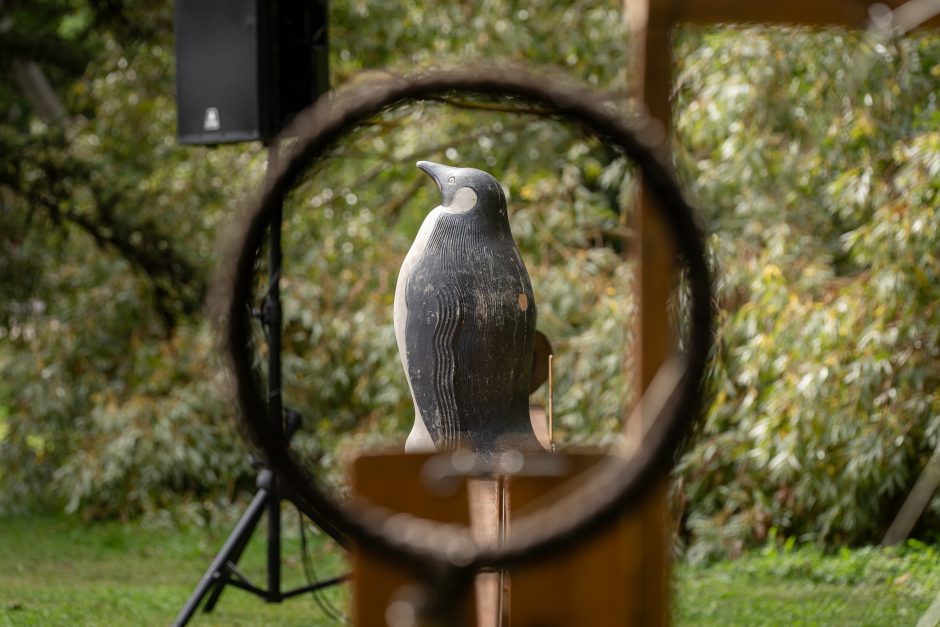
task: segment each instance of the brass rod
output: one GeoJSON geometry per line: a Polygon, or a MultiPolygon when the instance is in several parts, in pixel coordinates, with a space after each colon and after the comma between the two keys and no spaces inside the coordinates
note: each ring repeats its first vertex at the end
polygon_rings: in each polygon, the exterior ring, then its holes
{"type": "Polygon", "coordinates": [[[548,426],[548,437],[550,448],[550,450],[554,451],[553,435],[553,354],[548,354],[548,406],[547,410],[548,426]]]}

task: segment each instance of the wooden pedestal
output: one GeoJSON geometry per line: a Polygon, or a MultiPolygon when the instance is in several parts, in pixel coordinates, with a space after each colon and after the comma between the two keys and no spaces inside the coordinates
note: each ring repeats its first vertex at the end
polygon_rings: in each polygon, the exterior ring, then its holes
{"type": "MultiPolygon", "coordinates": [[[[627,516],[613,527],[558,556],[507,574],[509,585],[496,574],[479,577],[460,607],[460,626],[563,627],[588,624],[594,627],[655,626],[667,623],[666,521],[661,490],[652,493],[650,503],[638,509],[642,515],[627,516]]],[[[475,479],[463,483],[454,494],[435,497],[425,484],[421,470],[429,455],[388,454],[362,456],[354,466],[353,491],[379,505],[440,521],[464,524],[473,519],[478,540],[495,540],[499,534],[499,513],[507,511],[510,530],[513,516],[522,514],[534,501],[564,484],[566,480],[605,458],[599,454],[560,455],[568,468],[562,477],[513,477],[504,494],[496,483],[475,479]]],[[[353,588],[355,624],[365,627],[385,626],[387,609],[407,587],[421,584],[412,573],[358,550],[353,552],[354,566],[353,588]]]]}

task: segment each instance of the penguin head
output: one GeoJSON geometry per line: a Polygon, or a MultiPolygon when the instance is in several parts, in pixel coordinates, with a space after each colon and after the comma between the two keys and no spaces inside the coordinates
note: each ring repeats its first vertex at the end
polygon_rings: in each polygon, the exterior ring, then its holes
{"type": "Polygon", "coordinates": [[[504,217],[506,213],[506,202],[504,193],[498,181],[491,175],[478,169],[453,167],[429,161],[418,161],[417,167],[427,173],[437,184],[442,194],[441,208],[451,213],[466,213],[478,207],[487,212],[493,212],[504,217]]]}

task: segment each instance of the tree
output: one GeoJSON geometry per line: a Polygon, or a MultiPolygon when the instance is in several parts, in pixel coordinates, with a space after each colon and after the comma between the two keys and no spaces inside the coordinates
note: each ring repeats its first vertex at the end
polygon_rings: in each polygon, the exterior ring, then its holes
{"type": "Polygon", "coordinates": [[[928,33],[881,42],[861,33],[762,29],[716,30],[685,33],[680,45],[682,65],[678,87],[679,165],[689,186],[709,213],[721,308],[721,339],[711,383],[711,406],[701,434],[680,467],[687,528],[700,552],[736,550],[745,542],[763,541],[769,532],[828,542],[877,541],[939,439],[938,382],[936,230],[932,226],[937,204],[937,87],[940,40],[928,33]]]}
{"type": "Polygon", "coordinates": [[[229,427],[218,392],[212,394],[211,342],[201,315],[215,226],[231,198],[221,175],[230,168],[257,165],[257,149],[193,159],[173,143],[172,60],[170,6],[138,2],[76,3],[72,2],[9,3],[6,28],[0,37],[4,67],[1,96],[9,113],[0,132],[2,147],[0,175],[4,277],[0,307],[0,365],[4,374],[0,397],[4,412],[0,458],[3,500],[14,507],[38,500],[55,503],[68,494],[76,505],[86,499],[104,511],[136,511],[146,503],[166,501],[162,488],[194,492],[245,479],[245,463],[239,446],[192,447],[193,443],[222,442],[229,427]],[[161,439],[171,450],[151,450],[161,439]],[[182,466],[179,457],[197,457],[182,466]],[[200,406],[215,397],[212,408],[200,406]],[[45,82],[45,91],[32,88],[45,82]]]}
{"type": "MultiPolygon", "coordinates": [[[[676,497],[685,542],[694,556],[730,552],[775,534],[835,543],[875,541],[940,438],[937,225],[940,136],[937,131],[940,39],[927,33],[882,41],[851,32],[725,27],[684,30],[677,35],[675,166],[688,192],[701,207],[718,283],[720,336],[708,384],[708,411],[677,470],[676,497]]],[[[260,186],[265,162],[259,145],[183,149],[174,143],[172,30],[169,5],[138,0],[7,2],[9,18],[0,32],[0,97],[8,114],[0,131],[0,265],[0,498],[6,507],[64,503],[88,515],[129,515],[166,508],[184,512],[222,501],[251,479],[202,306],[219,231],[260,186]]],[[[628,251],[632,174],[622,159],[575,129],[525,113],[514,103],[465,98],[405,105],[366,125],[293,194],[286,209],[286,399],[308,418],[300,443],[321,474],[336,478],[349,450],[408,428],[411,406],[391,331],[391,298],[398,266],[423,216],[438,200],[412,164],[419,157],[467,163],[491,169],[508,187],[512,226],[534,281],[540,324],[556,347],[556,423],[561,441],[606,441],[629,402],[623,360],[631,345],[632,269],[620,253],[628,251]]],[[[354,0],[331,3],[331,79],[339,86],[363,71],[407,71],[450,62],[509,59],[561,65],[614,100],[625,101],[626,36],[619,2],[457,3],[427,6],[354,0]]]]}
{"type": "MultiPolygon", "coordinates": [[[[130,514],[162,507],[184,496],[210,500],[250,478],[233,418],[220,390],[213,340],[201,307],[212,262],[213,242],[220,225],[259,188],[264,162],[258,146],[197,149],[176,147],[173,137],[172,46],[169,7],[143,2],[50,2],[13,5],[5,45],[17,63],[34,64],[49,81],[65,115],[51,118],[12,71],[2,93],[15,113],[6,121],[2,188],[12,263],[2,327],[4,433],[0,445],[4,469],[0,490],[9,506],[38,501],[67,504],[90,515],[130,514]]],[[[500,169],[516,205],[518,235],[534,259],[533,276],[546,284],[541,314],[556,342],[582,344],[560,379],[574,390],[561,404],[569,409],[559,426],[574,430],[615,420],[622,398],[620,357],[593,359],[600,342],[625,326],[608,320],[610,308],[628,314],[627,287],[606,289],[618,255],[593,245],[619,221],[614,206],[624,169],[600,148],[567,129],[510,113],[488,118],[471,102],[427,103],[390,116],[348,143],[343,158],[326,165],[330,187],[299,191],[285,239],[291,276],[286,276],[286,366],[292,403],[307,415],[312,427],[305,435],[313,462],[336,473],[336,455],[383,419],[380,432],[405,428],[411,408],[391,337],[389,289],[413,231],[434,200],[412,167],[416,158],[465,159],[500,169]],[[544,154],[589,154],[586,169],[539,163],[544,154]],[[608,382],[605,393],[591,396],[573,380],[594,373],[608,382]],[[606,407],[600,418],[587,410],[599,397],[606,407]],[[571,202],[578,211],[557,212],[556,206],[571,202]],[[555,236],[551,243],[538,242],[543,230],[555,236]],[[471,130],[475,120],[487,124],[483,132],[471,130]],[[371,242],[387,237],[388,247],[375,247],[371,242]],[[598,301],[609,309],[593,313],[598,301]]],[[[400,70],[479,56],[563,62],[594,83],[622,90],[623,31],[617,6],[555,3],[528,10],[499,2],[431,8],[356,2],[331,6],[333,81],[340,84],[361,68],[382,67],[400,70]],[[555,27],[583,34],[570,40],[548,36],[555,27]],[[594,40],[590,55],[584,43],[590,33],[594,40]]]]}

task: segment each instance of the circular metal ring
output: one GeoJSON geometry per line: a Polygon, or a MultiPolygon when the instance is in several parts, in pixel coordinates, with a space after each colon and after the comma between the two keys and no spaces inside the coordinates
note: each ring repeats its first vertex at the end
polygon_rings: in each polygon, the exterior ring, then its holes
{"type": "Polygon", "coordinates": [[[623,510],[637,503],[659,482],[673,460],[681,440],[699,412],[700,387],[712,341],[711,285],[701,233],[665,159],[658,124],[640,116],[626,120],[588,88],[553,74],[514,66],[463,71],[438,71],[369,83],[320,101],[298,117],[289,134],[301,137],[268,185],[259,202],[235,225],[215,288],[222,305],[219,318],[240,412],[251,440],[291,492],[299,507],[314,518],[327,518],[359,546],[419,567],[430,564],[469,571],[485,567],[504,568],[525,563],[569,546],[617,518],[623,510]],[[377,114],[408,101],[435,99],[456,94],[509,98],[544,107],[545,115],[577,123],[579,128],[620,149],[638,168],[661,218],[673,238],[691,293],[690,335],[685,354],[668,362],[673,376],[652,412],[659,415],[638,447],[627,457],[612,457],[589,475],[581,488],[530,515],[513,520],[512,533],[504,546],[497,548],[475,545],[467,530],[388,511],[355,498],[343,506],[327,496],[297,460],[281,430],[274,428],[254,375],[249,344],[252,275],[265,232],[284,199],[303,174],[346,135],[377,114]]]}

